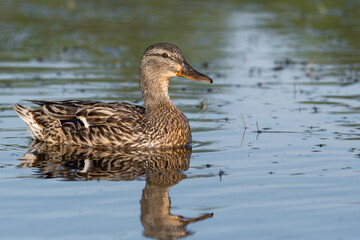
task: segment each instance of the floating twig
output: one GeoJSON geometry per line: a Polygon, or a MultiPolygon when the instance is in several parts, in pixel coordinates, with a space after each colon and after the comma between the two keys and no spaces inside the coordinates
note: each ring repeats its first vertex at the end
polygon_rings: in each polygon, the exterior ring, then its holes
{"type": "Polygon", "coordinates": [[[258,123],[256,120],[257,133],[261,133],[263,131],[259,130],[258,123]]]}
{"type": "Polygon", "coordinates": [[[244,126],[245,130],[247,128],[245,122],[244,118],[242,113],[241,112],[241,116],[244,126]]]}

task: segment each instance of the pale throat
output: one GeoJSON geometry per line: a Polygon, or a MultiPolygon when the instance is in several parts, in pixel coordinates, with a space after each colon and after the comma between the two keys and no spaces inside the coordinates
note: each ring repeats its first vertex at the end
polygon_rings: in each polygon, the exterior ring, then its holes
{"type": "Polygon", "coordinates": [[[170,98],[168,94],[169,90],[169,82],[170,78],[169,77],[161,76],[161,77],[151,82],[142,82],[141,85],[142,94],[144,102],[146,108],[156,108],[156,106],[161,105],[173,105],[170,98]]]}

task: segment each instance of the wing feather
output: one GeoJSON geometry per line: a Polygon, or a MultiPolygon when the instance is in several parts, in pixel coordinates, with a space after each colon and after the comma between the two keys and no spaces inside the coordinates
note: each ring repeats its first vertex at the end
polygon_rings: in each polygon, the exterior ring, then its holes
{"type": "Polygon", "coordinates": [[[143,119],[145,111],[143,107],[122,102],[115,102],[107,103],[95,101],[67,100],[61,101],[26,100],[35,103],[41,106],[41,108],[48,117],[55,120],[59,120],[62,125],[72,123],[77,127],[81,125],[86,127],[93,126],[99,126],[104,125],[117,127],[122,126],[133,127],[143,119]],[[76,122],[81,120],[81,124],[76,122]]]}

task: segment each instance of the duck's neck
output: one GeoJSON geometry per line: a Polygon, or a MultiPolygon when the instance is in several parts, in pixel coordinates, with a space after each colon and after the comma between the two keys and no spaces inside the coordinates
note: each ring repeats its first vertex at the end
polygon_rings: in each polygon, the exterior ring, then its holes
{"type": "Polygon", "coordinates": [[[142,71],[140,73],[140,85],[145,106],[147,112],[151,111],[152,112],[157,110],[161,105],[161,108],[166,107],[172,108],[176,108],[172,102],[168,94],[169,82],[170,78],[155,75],[154,72],[142,71]]]}

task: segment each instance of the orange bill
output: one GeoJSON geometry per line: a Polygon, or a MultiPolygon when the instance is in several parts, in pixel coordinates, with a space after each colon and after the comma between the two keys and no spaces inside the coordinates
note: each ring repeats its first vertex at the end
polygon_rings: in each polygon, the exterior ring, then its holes
{"type": "Polygon", "coordinates": [[[211,78],[197,71],[193,68],[187,63],[185,61],[185,63],[176,74],[176,76],[184,77],[189,79],[199,81],[212,83],[213,81],[211,78]]]}

